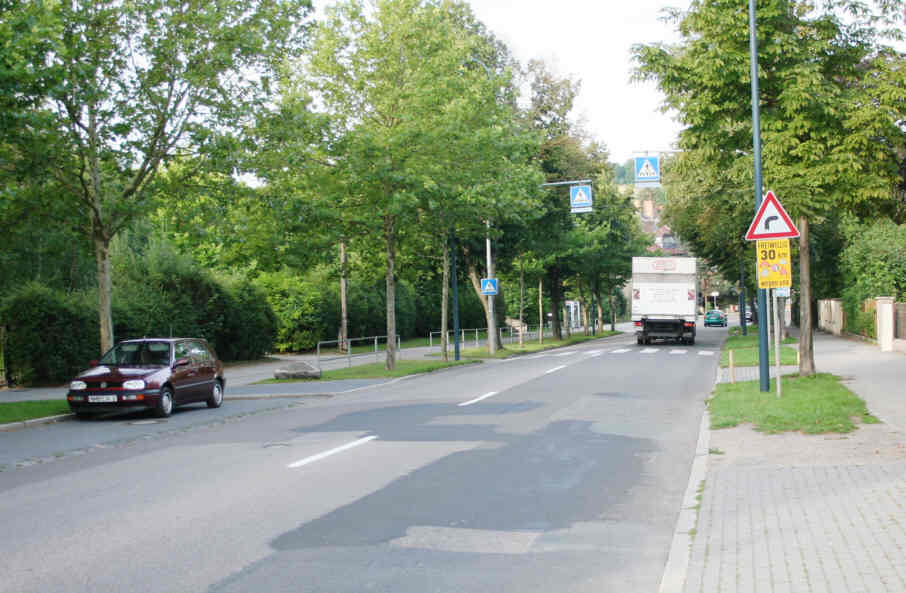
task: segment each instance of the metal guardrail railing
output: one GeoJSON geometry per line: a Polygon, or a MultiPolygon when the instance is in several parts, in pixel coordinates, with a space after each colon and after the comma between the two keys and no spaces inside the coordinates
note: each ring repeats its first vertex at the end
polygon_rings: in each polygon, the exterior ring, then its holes
{"type": "MultiPolygon", "coordinates": [[[[380,362],[380,353],[385,352],[381,345],[386,346],[387,336],[369,336],[371,337],[351,338],[344,341],[346,345],[345,352],[341,349],[341,340],[320,341],[317,345],[317,366],[320,371],[322,362],[327,362],[346,359],[348,368],[352,366],[352,359],[373,356],[375,357],[375,362],[380,362]],[[335,345],[336,355],[322,356],[322,346],[335,345]],[[367,344],[372,348],[355,353],[353,351],[357,342],[367,344]]],[[[396,355],[398,358],[401,344],[400,336],[396,335],[396,355]]]]}
{"type": "MultiPolygon", "coordinates": [[[[460,329],[460,343],[465,347],[473,346],[478,348],[487,343],[487,328],[460,329]]],[[[501,344],[508,344],[518,342],[519,338],[518,327],[507,326],[500,329],[501,344]]],[[[441,337],[442,331],[437,330],[429,332],[429,348],[439,350],[442,342],[441,337]]],[[[538,338],[538,326],[526,325],[523,334],[523,339],[527,341],[538,338]]],[[[453,345],[453,330],[448,330],[448,345],[453,345]]],[[[552,336],[552,330],[544,328],[544,337],[552,336]]]]}

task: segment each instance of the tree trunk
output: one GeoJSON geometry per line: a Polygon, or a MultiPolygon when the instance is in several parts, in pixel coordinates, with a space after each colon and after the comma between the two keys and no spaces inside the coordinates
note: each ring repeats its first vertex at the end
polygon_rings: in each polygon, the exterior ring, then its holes
{"type": "Polygon", "coordinates": [[[100,339],[100,349],[102,355],[114,346],[114,338],[112,316],[112,285],[109,248],[111,237],[106,231],[101,206],[101,184],[100,161],[98,155],[99,133],[98,135],[96,111],[92,105],[89,109],[89,127],[88,131],[89,147],[88,171],[89,175],[88,194],[93,207],[92,218],[93,240],[95,248],[98,291],[98,304],[100,339]]]}
{"type": "Polygon", "coordinates": [[[396,331],[395,308],[395,218],[391,215],[386,215],[384,231],[387,251],[386,274],[386,316],[387,336],[385,369],[390,370],[395,369],[396,355],[396,331]]]}
{"type": "Polygon", "coordinates": [[[582,310],[581,317],[583,325],[583,335],[588,337],[589,333],[590,318],[589,315],[588,299],[581,281],[581,276],[577,280],[577,284],[579,295],[579,299],[581,310],[582,310]]]}
{"type": "Polygon", "coordinates": [[[609,302],[611,321],[611,331],[616,331],[615,326],[615,317],[616,319],[615,310],[615,296],[612,288],[609,295],[609,302]]]}
{"type": "Polygon", "coordinates": [[[348,292],[347,285],[347,265],[348,261],[345,241],[340,241],[340,292],[341,320],[339,334],[338,338],[339,342],[339,350],[346,353],[350,347],[348,332],[348,317],[347,296],[348,292]]]}
{"type": "Polygon", "coordinates": [[[524,345],[524,330],[525,326],[523,317],[524,315],[524,300],[525,296],[524,273],[524,262],[522,257],[520,255],[520,294],[519,317],[519,346],[521,350],[524,345]]]}
{"type": "MultiPolygon", "coordinates": [[[[492,356],[496,353],[499,342],[498,337],[498,333],[494,303],[495,296],[490,294],[487,298],[488,306],[487,324],[488,332],[488,353],[492,356]]],[[[495,278],[494,266],[493,259],[491,255],[491,243],[489,237],[486,241],[486,254],[487,272],[488,278],[495,278]]],[[[489,221],[486,221],[489,230],[489,221]]]]}
{"type": "Polygon", "coordinates": [[[603,331],[604,320],[603,315],[603,310],[600,287],[600,282],[596,281],[594,286],[593,293],[595,299],[596,313],[595,335],[599,327],[603,331]]]}
{"type": "Polygon", "coordinates": [[[100,350],[102,355],[113,347],[114,338],[113,329],[111,300],[111,275],[109,245],[109,240],[96,234],[94,239],[97,273],[99,326],[100,330],[100,350]]]}
{"type": "Polygon", "coordinates": [[[548,275],[550,282],[551,308],[553,314],[551,317],[553,339],[558,341],[563,339],[563,337],[560,320],[561,310],[560,287],[560,282],[559,269],[555,267],[549,270],[548,275]]]}
{"type": "Polygon", "coordinates": [[[545,326],[544,319],[543,296],[543,276],[540,276],[538,282],[538,300],[539,322],[539,330],[538,343],[543,344],[545,326]]]}
{"type": "Polygon", "coordinates": [[[800,352],[799,375],[803,377],[815,374],[815,368],[813,346],[813,325],[811,301],[812,301],[810,278],[809,230],[807,217],[802,216],[799,220],[800,239],[799,243],[800,265],[800,333],[799,346],[800,352]]]}
{"type": "Polygon", "coordinates": [[[447,322],[448,314],[448,300],[450,272],[450,251],[448,242],[444,239],[443,244],[443,279],[442,288],[441,321],[440,325],[441,333],[440,340],[441,346],[442,360],[448,361],[448,326],[447,322]]]}

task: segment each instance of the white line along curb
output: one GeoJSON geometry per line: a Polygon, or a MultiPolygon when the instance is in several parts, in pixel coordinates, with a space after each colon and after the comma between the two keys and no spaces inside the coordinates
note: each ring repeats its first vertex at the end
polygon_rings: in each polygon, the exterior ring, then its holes
{"type": "Polygon", "coordinates": [[[676,525],[670,551],[658,591],[660,593],[682,593],[688,569],[693,537],[690,532],[695,527],[698,513],[696,496],[700,484],[706,478],[708,465],[710,434],[710,415],[706,406],[702,417],[698,441],[689,479],[676,525]]]}

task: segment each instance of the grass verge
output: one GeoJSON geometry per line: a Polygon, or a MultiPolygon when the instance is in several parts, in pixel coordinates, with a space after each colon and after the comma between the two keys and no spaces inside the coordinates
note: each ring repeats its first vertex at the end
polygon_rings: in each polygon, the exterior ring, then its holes
{"type": "Polygon", "coordinates": [[[608,337],[622,333],[620,332],[606,330],[594,336],[574,335],[565,340],[558,340],[546,339],[541,345],[536,341],[525,341],[521,349],[516,342],[502,346],[493,356],[488,355],[487,347],[461,349],[461,357],[482,359],[493,358],[504,359],[513,356],[528,354],[608,337]]]}
{"type": "Polygon", "coordinates": [[[68,403],[63,400],[39,400],[37,401],[8,402],[0,403],[0,424],[4,424],[69,413],[70,409],[68,403]]]}
{"type": "MultiPolygon", "coordinates": [[[[734,328],[723,347],[720,363],[722,368],[729,367],[729,351],[734,350],[734,366],[741,367],[759,366],[759,339],[757,326],[750,326],[748,335],[744,336],[740,335],[740,328],[734,328]]],[[[781,365],[797,365],[796,349],[788,347],[781,347],[781,365]]],[[[774,366],[775,352],[773,341],[769,353],[769,364],[774,366]]],[[[794,338],[783,339],[782,344],[796,344],[799,342],[794,338]]]]}
{"type": "MultiPolygon", "coordinates": [[[[410,375],[430,372],[445,368],[477,363],[473,360],[447,361],[423,361],[401,360],[396,363],[396,368],[391,371],[386,370],[383,362],[359,365],[346,368],[322,371],[321,380],[340,380],[378,378],[395,378],[410,375]]],[[[266,379],[255,384],[268,384],[291,383],[318,380],[316,379],[266,379]]]]}
{"type": "Polygon", "coordinates": [[[829,374],[817,374],[807,377],[800,377],[796,375],[784,376],[782,382],[783,391],[782,398],[777,399],[775,380],[771,381],[770,392],[761,392],[758,380],[733,384],[720,383],[716,386],[715,394],[709,402],[712,429],[716,429],[736,426],[745,423],[752,423],[756,430],[768,433],[795,431],[811,434],[832,432],[843,433],[854,430],[857,422],[869,424],[878,423],[877,419],[869,414],[864,401],[840,383],[837,378],[829,374]]]}

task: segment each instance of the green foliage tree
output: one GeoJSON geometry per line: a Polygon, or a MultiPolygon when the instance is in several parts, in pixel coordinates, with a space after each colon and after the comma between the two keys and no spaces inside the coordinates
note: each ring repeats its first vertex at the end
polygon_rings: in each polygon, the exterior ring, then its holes
{"type": "MultiPolygon", "coordinates": [[[[512,167],[501,167],[512,153],[513,131],[506,103],[498,101],[497,90],[507,85],[506,76],[489,74],[476,62],[487,50],[482,37],[463,25],[466,8],[462,3],[413,0],[385,0],[368,9],[360,2],[346,1],[329,8],[326,20],[315,31],[312,55],[305,63],[303,77],[331,119],[333,135],[329,164],[343,181],[344,191],[337,193],[336,203],[352,220],[359,232],[382,241],[385,258],[387,336],[396,336],[395,291],[398,250],[408,230],[417,224],[420,212],[450,211],[457,223],[462,220],[460,211],[451,207],[451,199],[483,204],[490,215],[519,199],[504,191],[486,192],[495,176],[499,182],[501,169],[517,183],[512,167]]],[[[395,354],[392,341],[387,350],[387,368],[393,368],[395,354]]],[[[449,227],[442,226],[438,235],[445,238],[449,227]]]]}
{"type": "MultiPolygon", "coordinates": [[[[282,60],[301,51],[304,18],[311,8],[309,0],[256,0],[242,4],[193,0],[151,0],[143,3],[103,0],[92,2],[34,2],[32,8],[41,17],[25,37],[18,38],[15,51],[4,45],[4,62],[14,61],[19,53],[30,58],[23,67],[32,66],[37,72],[17,88],[16,99],[29,122],[5,137],[20,172],[48,176],[55,185],[53,192],[38,194],[13,188],[13,197],[31,201],[38,208],[38,198],[66,203],[82,234],[90,239],[95,251],[101,351],[112,345],[110,243],[114,236],[149,208],[150,187],[163,163],[175,156],[214,154],[233,148],[226,136],[269,98],[271,74],[282,60]]],[[[5,4],[1,22],[21,6],[5,4]]]]}
{"type": "MultiPolygon", "coordinates": [[[[801,374],[813,374],[809,225],[839,208],[864,213],[887,209],[892,205],[893,187],[900,177],[897,153],[904,145],[900,87],[878,82],[895,56],[879,45],[875,16],[860,2],[832,2],[822,7],[796,0],[768,0],[758,5],[759,68],[765,188],[773,188],[800,227],[801,374]],[[846,20],[837,15],[848,11],[846,20]]],[[[676,111],[685,127],[679,141],[681,150],[670,177],[670,195],[681,199],[668,210],[668,220],[697,253],[728,272],[747,250],[741,238],[751,218],[753,175],[748,23],[744,2],[737,0],[706,0],[695,3],[687,13],[673,13],[683,40],[673,48],[660,44],[634,47],[638,78],[655,81],[666,97],[664,108],[676,111]]]]}

